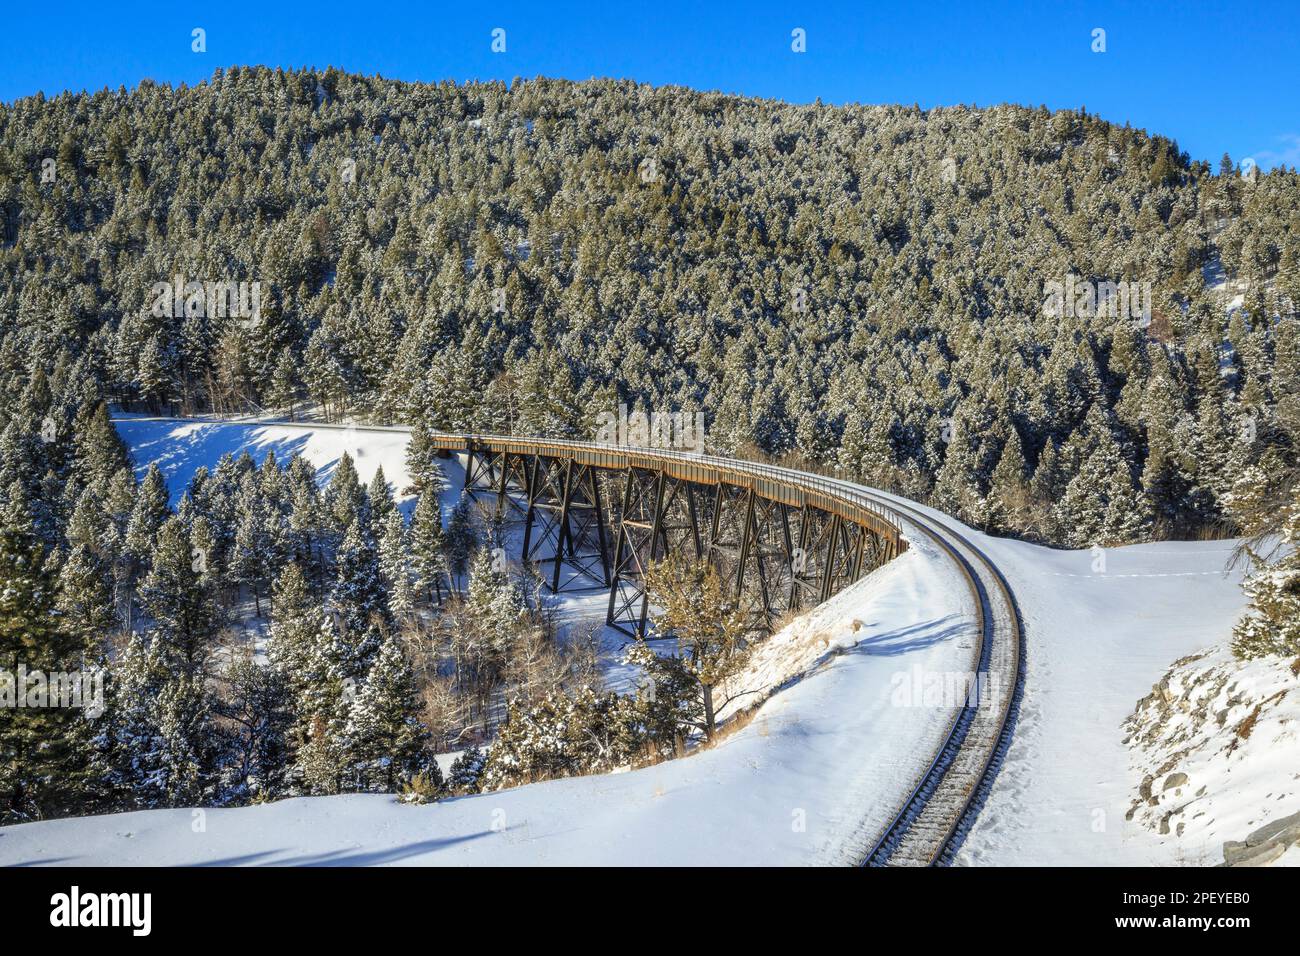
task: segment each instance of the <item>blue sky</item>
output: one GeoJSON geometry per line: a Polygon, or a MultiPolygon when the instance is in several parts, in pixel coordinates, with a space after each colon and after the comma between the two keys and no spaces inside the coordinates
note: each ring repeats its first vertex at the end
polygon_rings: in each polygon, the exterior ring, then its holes
{"type": "Polygon", "coordinates": [[[608,76],[805,102],[917,103],[923,106],[1012,102],[1056,108],[1084,106],[1107,119],[1171,136],[1196,159],[1253,157],[1262,168],[1300,162],[1300,1],[1261,0],[1250,3],[969,2],[804,4],[756,1],[744,4],[626,0],[594,4],[547,2],[473,4],[336,2],[311,0],[278,7],[271,3],[128,3],[16,3],[6,10],[0,37],[0,101],[34,94],[135,85],[142,79],[192,84],[229,65],[327,66],[409,80],[608,76]],[[791,52],[791,30],[806,30],[806,53],[791,52]],[[191,30],[205,29],[207,52],[192,52],[191,30]],[[491,52],[492,29],[505,29],[506,52],[491,52]],[[1093,30],[1105,29],[1105,53],[1093,53],[1093,30]]]}

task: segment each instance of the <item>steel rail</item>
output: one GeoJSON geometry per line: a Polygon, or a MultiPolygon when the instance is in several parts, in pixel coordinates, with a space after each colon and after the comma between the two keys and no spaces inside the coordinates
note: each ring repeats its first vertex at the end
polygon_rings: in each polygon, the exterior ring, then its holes
{"type": "Polygon", "coordinates": [[[1005,576],[987,556],[964,536],[914,508],[895,502],[895,507],[914,516],[915,524],[943,549],[962,573],[979,608],[981,637],[976,686],[980,688],[979,675],[997,676],[1004,686],[1002,694],[994,693],[993,725],[975,738],[970,737],[981,707],[988,705],[981,691],[974,703],[968,699],[956,716],[941,747],[862,861],[863,866],[891,866],[896,852],[911,837],[908,865],[942,865],[951,863],[991,787],[1013,733],[1024,677],[1024,632],[1017,602],[1005,576]],[[988,586],[960,549],[964,547],[989,574],[989,578],[1001,600],[1010,634],[999,643],[997,614],[988,595],[988,586]],[[915,835],[916,825],[928,811],[940,820],[929,821],[928,832],[915,835]],[[963,758],[974,760],[974,767],[953,771],[963,758]],[[996,662],[999,673],[992,674],[996,662]]]}

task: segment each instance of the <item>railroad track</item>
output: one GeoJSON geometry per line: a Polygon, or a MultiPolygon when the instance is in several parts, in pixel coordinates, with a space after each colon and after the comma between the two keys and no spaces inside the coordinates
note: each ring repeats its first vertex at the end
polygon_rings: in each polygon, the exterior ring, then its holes
{"type": "Polygon", "coordinates": [[[918,780],[862,862],[862,866],[925,866],[950,864],[982,806],[1012,737],[1023,683],[1024,631],[1015,597],[999,568],[965,537],[946,524],[892,498],[878,498],[906,517],[953,559],[968,583],[980,618],[980,639],[975,670],[980,694],[960,708],[939,751],[918,780]]]}
{"type": "MultiPolygon", "coordinates": [[[[904,518],[945,552],[967,581],[980,621],[980,641],[971,661],[979,696],[959,708],[938,751],[907,794],[860,865],[869,866],[925,866],[951,863],[991,786],[1013,733],[1023,681],[1024,631],[1015,598],[1004,576],[987,556],[950,525],[898,500],[846,481],[770,465],[642,448],[647,457],[730,467],[814,492],[827,493],[875,510],[895,524],[904,518]]],[[[479,440],[503,439],[563,449],[605,450],[618,447],[586,442],[492,436],[456,436],[479,440]]],[[[253,425],[292,424],[349,431],[406,432],[410,428],[278,422],[253,420],[236,423],[253,425]]],[[[173,419],[177,421],[224,421],[219,419],[173,419]]]]}

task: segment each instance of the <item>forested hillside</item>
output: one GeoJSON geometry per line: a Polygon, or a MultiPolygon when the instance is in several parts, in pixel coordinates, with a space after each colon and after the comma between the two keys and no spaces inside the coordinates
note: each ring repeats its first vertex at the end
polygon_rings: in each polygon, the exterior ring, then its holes
{"type": "Polygon", "coordinates": [[[1109,543],[1216,523],[1234,472],[1243,417],[1268,438],[1277,389],[1296,376],[1295,325],[1268,321],[1300,298],[1300,184],[1290,171],[1250,180],[1190,163],[1173,142],[1077,113],[1002,107],[985,110],[802,106],[605,81],[423,86],[342,74],[234,68],[193,89],[142,84],[138,90],[23,100],[0,110],[0,315],[6,331],[2,369],[20,385],[34,368],[77,363],[80,387],[131,405],[189,410],[285,407],[302,395],[333,411],[459,427],[590,434],[593,417],[618,404],[705,409],[712,448],[798,454],[937,502],[976,522],[1066,544],[1109,543]],[[155,282],[260,281],[265,289],[259,323],[152,315],[155,282]],[[1151,323],[1043,314],[1044,285],[1067,278],[1152,283],[1151,323]],[[1232,324],[1205,292],[1202,268],[1217,253],[1228,275],[1251,282],[1246,308],[1232,324]],[[1112,488],[1108,502],[1070,480],[1112,488]]]}
{"type": "MultiPolygon", "coordinates": [[[[1070,547],[1107,546],[1165,536],[1300,534],[1293,494],[1300,400],[1300,178],[1290,169],[1245,177],[1227,156],[1217,170],[1188,160],[1173,141],[1077,112],[1006,106],[991,109],[803,106],[611,81],[417,85],[341,73],[232,68],[199,85],[31,98],[0,106],[0,645],[13,661],[111,663],[119,692],[97,737],[56,711],[7,725],[0,785],[12,818],[84,809],[92,791],[109,807],[264,798],[289,793],[387,788],[425,774],[444,643],[423,664],[399,633],[482,638],[456,665],[457,707],[482,712],[502,686],[525,691],[542,726],[563,725],[577,707],[629,753],[673,744],[590,687],[585,663],[558,657],[533,675],[507,675],[506,664],[552,632],[526,587],[498,580],[477,544],[494,529],[444,528],[430,503],[406,527],[384,482],[366,490],[347,467],[321,495],[304,464],[231,460],[197,478],[174,513],[158,472],[137,483],[104,406],[171,412],[295,411],[309,401],[330,417],[417,424],[412,473],[425,469],[422,503],[439,485],[422,454],[423,427],[594,437],[596,420],[622,403],[658,411],[703,410],[711,451],[788,459],[905,493],[992,531],[1070,547]],[[212,663],[223,627],[249,601],[272,618],[274,668],[265,672],[212,663]],[[1149,283],[1150,315],[1114,314],[1083,299],[1061,312],[1044,309],[1052,283],[1149,283]],[[189,283],[259,283],[255,314],[217,315],[189,283]],[[442,588],[475,564],[463,603],[444,613],[442,588]],[[159,308],[159,283],[178,284],[184,301],[159,308]]],[[[1251,652],[1293,645],[1296,557],[1255,580],[1255,615],[1238,637],[1251,652]]]]}

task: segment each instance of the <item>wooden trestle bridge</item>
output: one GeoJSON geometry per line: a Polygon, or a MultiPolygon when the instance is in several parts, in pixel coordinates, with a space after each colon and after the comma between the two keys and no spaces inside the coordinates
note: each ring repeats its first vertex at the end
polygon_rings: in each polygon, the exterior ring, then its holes
{"type": "Polygon", "coordinates": [[[536,568],[552,591],[581,586],[609,589],[607,624],[630,636],[645,636],[649,607],[643,576],[649,564],[679,554],[714,564],[751,617],[755,630],[768,630],[785,612],[814,606],[907,549],[898,517],[888,506],[851,492],[844,483],[778,467],[674,451],[576,441],[437,433],[432,444],[443,454],[465,454],[465,492],[479,499],[495,497],[498,510],[513,509],[523,521],[522,561],[536,568]]]}
{"type": "MultiPolygon", "coordinates": [[[[862,858],[867,865],[926,865],[949,862],[975,817],[1011,741],[1022,683],[1025,636],[1015,598],[1003,573],[972,541],[936,514],[851,483],[768,465],[671,451],[574,441],[502,436],[435,433],[431,441],[441,455],[464,454],[466,491],[478,499],[494,498],[498,510],[513,509],[523,521],[522,559],[538,569],[553,592],[580,582],[609,590],[607,622],[630,636],[644,636],[650,602],[642,582],[645,569],[657,559],[680,554],[714,563],[751,614],[756,629],[768,630],[785,612],[818,604],[908,548],[900,528],[929,539],[966,580],[981,637],[969,647],[971,668],[993,691],[957,709],[941,746],[862,858]]],[[[355,426],[358,431],[409,432],[403,427],[355,426]]],[[[314,423],[304,427],[346,430],[355,427],[314,423]]]]}

